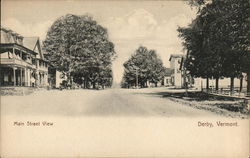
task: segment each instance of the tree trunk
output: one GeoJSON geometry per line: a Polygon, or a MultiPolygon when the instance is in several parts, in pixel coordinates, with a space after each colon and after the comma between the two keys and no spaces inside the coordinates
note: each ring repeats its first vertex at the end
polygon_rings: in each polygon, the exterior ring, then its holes
{"type": "Polygon", "coordinates": [[[86,76],[85,81],[85,89],[88,89],[88,80],[86,76]]]}
{"type": "Polygon", "coordinates": [[[86,78],[86,82],[85,85],[86,83],[86,88],[89,89],[89,84],[87,76],[86,78]]]}
{"type": "Polygon", "coordinates": [[[234,77],[231,77],[230,82],[230,91],[232,95],[234,92],[234,77]]]}
{"type": "Polygon", "coordinates": [[[92,85],[93,85],[93,89],[96,89],[96,82],[93,82],[92,85]]]}
{"type": "Polygon", "coordinates": [[[216,91],[220,90],[219,89],[219,78],[216,78],[216,91]]]}
{"type": "Polygon", "coordinates": [[[247,96],[250,96],[250,71],[248,71],[247,74],[247,96]]]}
{"type": "Polygon", "coordinates": [[[86,86],[86,82],[84,77],[83,83],[83,87],[85,90],[86,86]]]}
{"type": "Polygon", "coordinates": [[[209,89],[209,78],[207,76],[206,83],[206,88],[208,92],[209,89]]]}
{"type": "Polygon", "coordinates": [[[155,87],[157,87],[157,83],[155,83],[155,87]]]}
{"type": "Polygon", "coordinates": [[[242,92],[243,84],[243,76],[241,76],[240,79],[240,85],[239,92],[242,92]]]}

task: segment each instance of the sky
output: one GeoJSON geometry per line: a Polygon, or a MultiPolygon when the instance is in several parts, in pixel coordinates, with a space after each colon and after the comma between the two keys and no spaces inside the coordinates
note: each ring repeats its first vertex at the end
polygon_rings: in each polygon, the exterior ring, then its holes
{"type": "Polygon", "coordinates": [[[45,39],[47,31],[56,19],[67,14],[83,15],[87,14],[92,16],[99,24],[106,28],[107,28],[110,40],[114,43],[117,57],[113,64],[114,81],[118,83],[120,82],[123,74],[123,64],[135,51],[140,46],[145,46],[149,49],[154,49],[162,60],[164,64],[164,66],[169,67],[169,60],[170,54],[180,54],[184,53],[183,47],[177,31],[178,26],[187,26],[196,17],[196,10],[188,5],[186,1],[169,1],[165,0],[151,1],[128,1],[124,0],[120,1],[116,1],[112,0],[108,1],[101,0],[91,1],[69,0],[46,0],[42,1],[38,0],[34,1],[28,0],[3,0],[1,8],[1,25],[9,28],[25,37],[34,36],[39,36],[41,40],[45,39]]]}

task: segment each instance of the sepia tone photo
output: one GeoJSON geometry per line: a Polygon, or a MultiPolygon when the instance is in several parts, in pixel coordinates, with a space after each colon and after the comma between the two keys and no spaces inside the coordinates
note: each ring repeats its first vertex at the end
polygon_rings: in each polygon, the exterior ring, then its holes
{"type": "Polygon", "coordinates": [[[1,0],[0,76],[0,94],[1,144],[0,157],[6,158],[15,157],[42,157],[46,158],[57,157],[196,157],[221,157],[246,158],[250,157],[249,150],[250,71],[250,0],[244,0],[144,0],[81,0],[35,0],[1,0]]]}

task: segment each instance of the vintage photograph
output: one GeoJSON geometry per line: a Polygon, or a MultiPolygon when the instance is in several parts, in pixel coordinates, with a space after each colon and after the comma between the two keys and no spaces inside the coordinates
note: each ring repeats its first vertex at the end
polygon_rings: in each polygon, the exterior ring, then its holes
{"type": "Polygon", "coordinates": [[[249,151],[250,70],[250,0],[244,0],[121,0],[43,0],[1,0],[0,76],[0,94],[1,144],[0,157],[6,158],[13,157],[73,157],[233,157],[246,158],[250,156],[249,151]]]}

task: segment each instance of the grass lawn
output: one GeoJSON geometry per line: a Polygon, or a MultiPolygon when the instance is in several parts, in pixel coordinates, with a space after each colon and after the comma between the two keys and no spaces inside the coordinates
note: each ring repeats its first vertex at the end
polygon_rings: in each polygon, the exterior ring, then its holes
{"type": "Polygon", "coordinates": [[[244,99],[231,97],[221,96],[216,95],[208,94],[204,92],[199,92],[195,91],[197,92],[186,92],[188,93],[182,92],[164,92],[163,97],[167,97],[176,102],[179,102],[185,105],[192,106],[199,109],[204,109],[212,111],[229,117],[233,117],[248,118],[249,112],[248,108],[247,110],[247,105],[244,99]]]}

